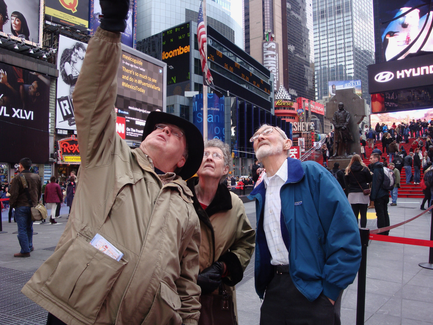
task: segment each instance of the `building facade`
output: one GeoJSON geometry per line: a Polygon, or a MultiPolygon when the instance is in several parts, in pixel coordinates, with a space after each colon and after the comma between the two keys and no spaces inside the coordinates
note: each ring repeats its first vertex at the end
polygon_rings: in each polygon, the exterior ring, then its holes
{"type": "Polygon", "coordinates": [[[333,81],[342,81],[361,80],[362,96],[369,104],[370,100],[368,89],[368,77],[367,66],[374,63],[374,35],[373,12],[373,4],[371,0],[313,0],[314,47],[315,87],[315,96],[317,100],[330,96],[333,81]]]}
{"type": "Polygon", "coordinates": [[[314,73],[311,54],[312,8],[311,1],[284,0],[244,0],[245,20],[245,48],[248,53],[257,60],[262,63],[274,74],[276,90],[283,86],[294,100],[299,97],[314,99],[314,73]]]}

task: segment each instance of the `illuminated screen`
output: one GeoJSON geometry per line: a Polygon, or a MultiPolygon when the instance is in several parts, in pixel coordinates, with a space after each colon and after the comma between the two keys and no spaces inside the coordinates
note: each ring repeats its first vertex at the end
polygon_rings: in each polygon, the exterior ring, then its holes
{"type": "Polygon", "coordinates": [[[116,102],[117,116],[125,118],[126,131],[124,139],[141,141],[146,118],[151,111],[158,110],[163,110],[163,76],[164,76],[162,67],[131,54],[123,50],[118,72],[118,94],[116,102]]]}
{"type": "MultiPolygon", "coordinates": [[[[119,123],[125,124],[123,139],[141,141],[144,126],[147,116],[151,111],[158,110],[163,110],[164,91],[164,74],[163,63],[157,64],[150,61],[154,58],[149,58],[149,61],[141,57],[128,53],[133,49],[127,50],[124,45],[118,70],[117,79],[118,86],[116,102],[117,115],[119,123]]],[[[87,44],[62,36],[60,36],[59,53],[58,58],[59,76],[57,84],[57,95],[56,128],[62,130],[76,130],[74,109],[72,99],[72,94],[75,84],[80,72],[87,48],[87,44]],[[70,68],[66,68],[69,64],[70,68]]],[[[145,56],[142,52],[140,55],[145,56]]]]}
{"type": "Polygon", "coordinates": [[[88,17],[89,19],[89,1],[82,1],[84,0],[76,1],[54,0],[45,0],[45,15],[47,20],[60,24],[73,27],[84,30],[89,27],[88,17]]]}
{"type": "Polygon", "coordinates": [[[376,27],[380,34],[376,36],[376,52],[381,53],[380,61],[399,60],[425,52],[433,52],[432,22],[433,16],[429,8],[431,4],[431,0],[395,0],[389,1],[375,0],[375,6],[378,11],[378,27],[376,27]]]}
{"type": "Polygon", "coordinates": [[[23,69],[0,62],[0,140],[0,150],[3,161],[13,162],[17,162],[24,157],[29,157],[34,163],[43,163],[48,162],[49,156],[49,132],[48,128],[49,116],[49,104],[50,82],[49,78],[39,73],[23,69]]]}
{"type": "Polygon", "coordinates": [[[0,31],[6,38],[9,34],[10,37],[21,41],[23,38],[25,42],[34,43],[39,43],[39,14],[40,0],[5,0],[0,2],[0,13],[2,17],[7,16],[7,20],[3,18],[2,25],[0,23],[0,31]]]}
{"type": "Polygon", "coordinates": [[[378,123],[383,124],[390,126],[395,122],[397,126],[400,123],[408,123],[413,120],[418,120],[418,119],[422,121],[426,118],[426,121],[430,121],[433,117],[433,108],[428,109],[405,111],[389,113],[375,114],[370,116],[371,126],[374,127],[378,123]]]}
{"type": "Polygon", "coordinates": [[[162,51],[163,49],[162,57],[162,61],[166,63],[168,68],[167,71],[167,77],[168,85],[176,84],[182,82],[190,80],[189,61],[190,63],[190,24],[186,23],[165,31],[162,34],[162,51]]]}
{"type": "Polygon", "coordinates": [[[328,81],[329,97],[335,96],[336,90],[355,88],[355,92],[358,96],[362,97],[361,80],[346,80],[344,81],[328,81]]]}

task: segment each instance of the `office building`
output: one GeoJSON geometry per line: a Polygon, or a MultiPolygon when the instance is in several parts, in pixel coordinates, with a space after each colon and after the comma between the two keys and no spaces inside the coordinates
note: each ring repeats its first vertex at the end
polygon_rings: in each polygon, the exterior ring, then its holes
{"type": "Polygon", "coordinates": [[[362,96],[369,104],[370,98],[368,91],[368,81],[367,66],[374,63],[374,35],[373,12],[373,4],[371,0],[313,0],[314,47],[314,60],[316,89],[315,94],[317,100],[328,97],[332,91],[333,81],[341,81],[361,80],[362,96]]]}

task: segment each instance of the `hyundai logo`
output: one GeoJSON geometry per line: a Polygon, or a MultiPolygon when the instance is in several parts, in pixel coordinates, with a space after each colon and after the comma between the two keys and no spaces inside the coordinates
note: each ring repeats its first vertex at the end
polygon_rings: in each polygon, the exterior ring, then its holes
{"type": "Polygon", "coordinates": [[[389,71],[384,71],[377,74],[376,74],[374,78],[376,82],[384,83],[389,81],[393,79],[395,74],[389,71]]]}

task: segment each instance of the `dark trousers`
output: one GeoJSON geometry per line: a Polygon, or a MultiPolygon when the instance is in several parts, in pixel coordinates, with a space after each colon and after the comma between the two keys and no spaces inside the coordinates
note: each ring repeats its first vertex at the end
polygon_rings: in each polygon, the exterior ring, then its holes
{"type": "Polygon", "coordinates": [[[54,314],[49,313],[48,316],[47,321],[47,325],[65,325],[67,324],[63,322],[53,315],[54,314]]]}
{"type": "MultiPolygon", "coordinates": [[[[264,301],[261,307],[260,325],[340,325],[339,309],[332,305],[328,298],[322,294],[315,300],[311,302],[301,294],[293,283],[290,274],[286,273],[282,274],[275,274],[266,290],[264,301]]],[[[337,299],[336,305],[340,305],[337,299]]]]}
{"type": "Polygon", "coordinates": [[[365,228],[366,227],[367,219],[367,214],[368,204],[351,204],[352,209],[358,221],[358,216],[359,212],[361,216],[361,228],[365,228]]]}
{"type": "MultiPolygon", "coordinates": [[[[387,195],[382,197],[381,197],[374,200],[376,214],[377,216],[377,227],[379,228],[386,227],[390,225],[390,221],[388,212],[388,208],[389,196],[387,195]]],[[[389,231],[384,231],[386,232],[379,233],[382,235],[389,235],[389,231]]]]}
{"type": "Polygon", "coordinates": [[[427,202],[429,208],[430,206],[431,196],[431,192],[429,188],[427,188],[423,190],[424,197],[422,203],[421,202],[421,206],[423,209],[426,202],[427,202]]]}

